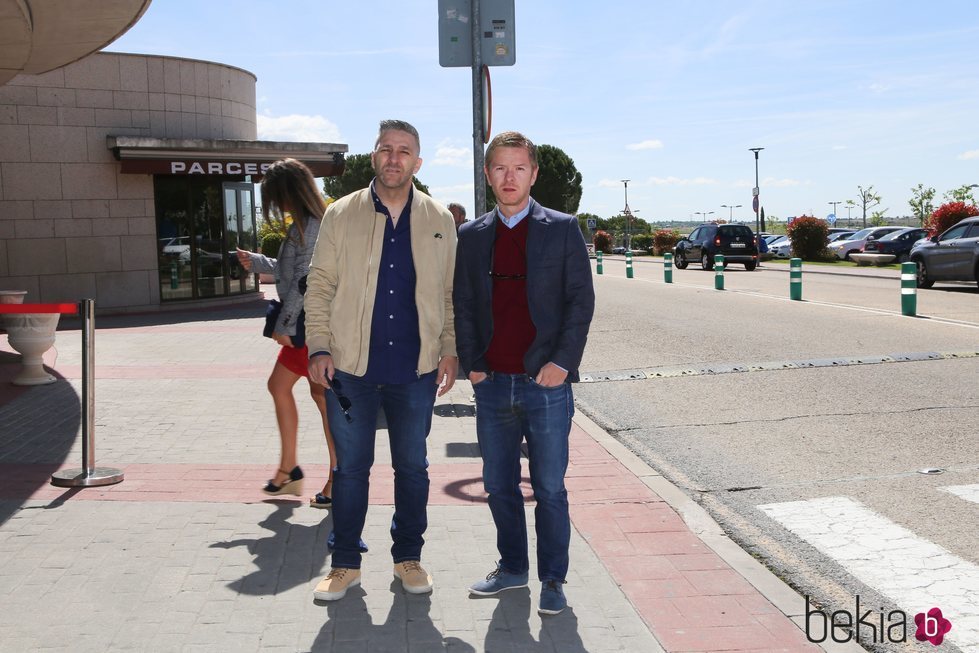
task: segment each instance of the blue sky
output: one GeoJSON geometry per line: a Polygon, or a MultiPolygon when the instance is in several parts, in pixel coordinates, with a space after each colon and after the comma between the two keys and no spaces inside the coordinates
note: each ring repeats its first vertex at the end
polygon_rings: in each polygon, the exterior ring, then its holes
{"type": "MultiPolygon", "coordinates": [[[[624,203],[622,179],[629,179],[629,205],[644,220],[696,220],[695,212],[715,212],[712,219],[731,215],[722,205],[744,205],[733,216],[751,221],[754,158],[747,148],[764,147],[759,160],[761,199],[768,215],[829,214],[829,201],[857,200],[857,186],[873,186],[888,216],[909,215],[910,189],[920,183],[936,188],[938,202],[949,189],[979,182],[979,4],[973,0],[920,3],[868,0],[796,2],[770,0],[677,2],[618,0],[516,0],[516,66],[492,68],[493,132],[512,129],[565,150],[582,174],[584,189],[579,210],[607,217],[620,213],[624,203]]],[[[403,118],[421,131],[423,166],[418,176],[441,202],[459,201],[473,212],[471,70],[439,67],[437,0],[372,0],[363,2],[216,0],[154,0],[141,20],[108,50],[179,56],[221,62],[249,70],[258,76],[259,139],[342,142],[355,154],[371,150],[380,118],[403,118]]]]}

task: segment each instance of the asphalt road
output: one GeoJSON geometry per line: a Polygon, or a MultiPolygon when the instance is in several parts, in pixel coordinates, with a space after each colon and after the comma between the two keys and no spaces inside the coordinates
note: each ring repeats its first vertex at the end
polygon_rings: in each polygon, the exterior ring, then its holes
{"type": "MultiPolygon", "coordinates": [[[[805,277],[802,302],[788,300],[788,270],[774,267],[749,273],[733,265],[726,274],[724,291],[713,290],[714,274],[693,268],[674,272],[674,284],[663,284],[662,266],[647,261],[636,265],[636,278],[626,280],[623,261],[605,259],[605,275],[595,277],[597,309],[582,367],[588,381],[575,387],[578,407],[704,506],[738,542],[802,592],[832,609],[852,609],[855,595],[874,607],[895,606],[914,611],[918,595],[903,595],[861,568],[861,561],[890,568],[888,543],[871,533],[811,534],[778,511],[797,509],[804,519],[819,520],[818,500],[861,504],[873,518],[841,517],[843,531],[864,521],[878,531],[893,527],[913,539],[895,565],[934,545],[965,564],[949,572],[954,591],[979,592],[971,566],[979,565],[979,505],[946,489],[979,485],[979,288],[957,284],[918,292],[918,317],[901,316],[900,283],[895,272],[857,270],[852,275],[810,274],[805,277]],[[845,557],[858,547],[857,562],[845,557]],[[943,470],[937,474],[920,473],[927,468],[943,470]]],[[[970,627],[962,617],[956,635],[968,636],[970,627]]],[[[925,560],[914,569],[931,569],[925,560]]]]}

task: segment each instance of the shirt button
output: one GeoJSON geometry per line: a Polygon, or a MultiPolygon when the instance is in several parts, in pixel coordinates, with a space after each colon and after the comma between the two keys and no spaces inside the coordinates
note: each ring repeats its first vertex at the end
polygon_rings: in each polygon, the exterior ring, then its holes
{"type": "Polygon", "coordinates": [[[395,238],[392,237],[390,240],[390,242],[393,242],[391,243],[395,242],[395,238]]]}
{"type": "Polygon", "coordinates": [[[394,264],[389,264],[391,265],[388,267],[393,268],[395,267],[394,264]]]}
{"type": "Polygon", "coordinates": [[[389,290],[389,294],[394,294],[394,291],[393,290],[389,290]]]}
{"type": "Polygon", "coordinates": [[[390,316],[389,314],[389,319],[394,319],[394,315],[392,313],[390,316]]]}
{"type": "Polygon", "coordinates": [[[389,341],[389,346],[393,346],[393,341],[389,341]]]}

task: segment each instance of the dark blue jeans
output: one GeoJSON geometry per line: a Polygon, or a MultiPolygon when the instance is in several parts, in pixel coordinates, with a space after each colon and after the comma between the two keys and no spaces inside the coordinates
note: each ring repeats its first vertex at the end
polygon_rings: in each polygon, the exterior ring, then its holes
{"type": "Polygon", "coordinates": [[[370,472],[374,461],[375,437],[378,408],[383,406],[388,427],[394,479],[395,510],[391,528],[393,544],[391,550],[394,562],[420,560],[427,523],[427,507],[429,484],[426,439],[430,431],[436,391],[436,371],[423,375],[416,381],[405,384],[378,385],[364,382],[361,378],[337,370],[335,376],[340,379],[340,393],[350,400],[351,423],[346,421],[335,392],[327,391],[327,412],[337,452],[337,463],[334,475],[332,514],[334,522],[335,546],[331,563],[332,567],[361,568],[361,555],[359,544],[367,516],[370,472]]]}
{"type": "Polygon", "coordinates": [[[541,387],[528,376],[493,373],[485,380],[474,385],[477,409],[477,435],[483,462],[484,487],[489,496],[489,505],[497,530],[497,544],[503,569],[512,573],[525,573],[529,571],[527,528],[523,497],[520,488],[520,444],[525,437],[528,446],[530,477],[536,504],[535,513],[538,576],[541,581],[553,580],[564,581],[569,567],[570,519],[564,478],[568,463],[568,441],[574,409],[573,397],[570,382],[553,388],[541,387]]]}

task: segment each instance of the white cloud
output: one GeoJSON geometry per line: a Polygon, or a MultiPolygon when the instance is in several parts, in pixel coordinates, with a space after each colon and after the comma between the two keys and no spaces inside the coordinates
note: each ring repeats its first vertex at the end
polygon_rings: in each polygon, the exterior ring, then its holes
{"type": "Polygon", "coordinates": [[[660,149],[664,146],[661,140],[655,139],[651,139],[649,140],[645,140],[637,143],[629,144],[625,147],[630,150],[641,150],[660,149]]]}
{"type": "Polygon", "coordinates": [[[447,139],[440,142],[437,147],[434,157],[430,164],[471,169],[473,164],[473,155],[471,147],[453,147],[451,141],[447,139]]]}
{"type": "Polygon", "coordinates": [[[797,187],[803,185],[803,182],[795,179],[777,179],[769,177],[770,178],[764,178],[760,183],[762,190],[766,187],[797,187]]]}
{"type": "Polygon", "coordinates": [[[290,142],[312,142],[343,143],[338,126],[321,115],[305,115],[293,114],[285,116],[257,115],[257,130],[259,139],[264,140],[290,142]]]}
{"type": "Polygon", "coordinates": [[[845,150],[848,149],[847,146],[843,145],[834,145],[833,147],[832,145],[832,150],[837,151],[845,150]]]}
{"type": "Polygon", "coordinates": [[[689,186],[712,185],[718,183],[714,179],[703,177],[684,179],[671,176],[666,178],[656,177],[651,177],[645,183],[645,185],[662,186],[689,186]]]}
{"type": "Polygon", "coordinates": [[[961,153],[957,158],[961,160],[979,159],[979,150],[971,150],[961,153]]]}

